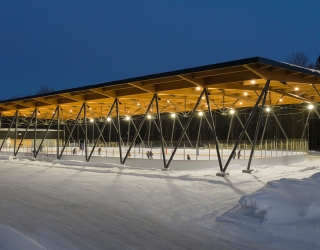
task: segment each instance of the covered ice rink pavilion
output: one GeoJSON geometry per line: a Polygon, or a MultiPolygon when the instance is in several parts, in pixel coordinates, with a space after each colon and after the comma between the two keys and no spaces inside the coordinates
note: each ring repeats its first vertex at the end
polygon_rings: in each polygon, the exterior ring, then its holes
{"type": "Polygon", "coordinates": [[[245,59],[128,79],[98,84],[37,95],[7,100],[0,102],[1,121],[0,138],[0,149],[3,153],[37,158],[75,159],[89,161],[119,163],[131,166],[179,170],[211,168],[221,175],[226,174],[229,167],[236,163],[244,166],[244,172],[251,172],[251,166],[259,164],[290,163],[304,160],[308,151],[309,120],[320,118],[317,110],[320,99],[318,88],[320,81],[320,72],[259,57],[245,59]],[[151,151],[153,156],[146,154],[151,151]]]}

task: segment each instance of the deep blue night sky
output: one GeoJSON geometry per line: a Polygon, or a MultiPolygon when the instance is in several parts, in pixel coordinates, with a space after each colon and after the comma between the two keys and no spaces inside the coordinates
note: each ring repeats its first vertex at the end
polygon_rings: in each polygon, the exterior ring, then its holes
{"type": "Polygon", "coordinates": [[[285,62],[287,55],[298,50],[304,51],[313,63],[320,54],[320,0],[301,1],[295,0],[272,1],[244,0],[228,1],[224,0],[204,1],[197,0],[131,1],[118,1],[32,0],[28,1],[2,0],[0,6],[0,75],[1,87],[0,98],[10,98],[14,95],[24,96],[35,93],[44,83],[58,90],[109,81],[226,61],[256,56],[260,56],[285,62]]]}

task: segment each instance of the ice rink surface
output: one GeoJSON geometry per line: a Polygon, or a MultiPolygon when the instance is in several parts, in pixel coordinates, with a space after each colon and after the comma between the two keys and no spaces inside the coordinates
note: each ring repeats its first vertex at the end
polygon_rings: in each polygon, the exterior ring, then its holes
{"type": "Polygon", "coordinates": [[[306,178],[319,171],[320,157],[316,155],[310,155],[308,161],[298,164],[283,166],[263,166],[255,167],[251,175],[241,173],[242,168],[233,164],[228,168],[229,176],[224,178],[215,176],[217,169],[202,171],[162,171],[154,169],[131,168],[113,164],[94,166],[77,166],[76,162],[62,164],[27,160],[0,160],[0,224],[7,226],[26,236],[46,249],[215,249],[318,249],[316,245],[300,241],[294,241],[288,237],[274,235],[259,229],[216,220],[220,216],[235,207],[242,196],[248,195],[262,188],[270,181],[285,178],[306,178]]]}

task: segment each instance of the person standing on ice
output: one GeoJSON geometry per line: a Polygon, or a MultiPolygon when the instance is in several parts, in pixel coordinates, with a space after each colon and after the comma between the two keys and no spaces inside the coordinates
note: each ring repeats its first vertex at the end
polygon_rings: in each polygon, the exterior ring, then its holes
{"type": "Polygon", "coordinates": [[[234,150],[233,159],[235,159],[236,155],[236,150],[235,152],[234,150]]]}
{"type": "Polygon", "coordinates": [[[238,152],[238,159],[240,159],[241,155],[241,148],[238,152]]]}
{"type": "Polygon", "coordinates": [[[99,148],[98,151],[98,155],[102,154],[101,153],[101,148],[99,148]]]}
{"type": "Polygon", "coordinates": [[[148,150],[146,153],[148,160],[150,158],[150,154],[148,150]]]}
{"type": "Polygon", "coordinates": [[[187,160],[191,160],[191,159],[189,155],[187,155],[187,160]]]}
{"type": "Polygon", "coordinates": [[[73,152],[73,155],[77,155],[76,147],[75,149],[74,147],[72,154],[73,152]]]}
{"type": "Polygon", "coordinates": [[[11,140],[9,136],[7,139],[7,147],[10,148],[11,148],[11,140]]]}
{"type": "Polygon", "coordinates": [[[151,150],[149,153],[150,158],[153,159],[153,154],[151,150]]]}

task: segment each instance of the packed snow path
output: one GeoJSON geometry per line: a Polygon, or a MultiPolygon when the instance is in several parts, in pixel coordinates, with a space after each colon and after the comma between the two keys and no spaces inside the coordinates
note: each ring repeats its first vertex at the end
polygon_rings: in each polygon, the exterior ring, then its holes
{"type": "Polygon", "coordinates": [[[215,176],[216,170],[208,171],[172,171],[164,172],[157,170],[135,169],[111,165],[107,167],[96,167],[72,166],[25,160],[14,160],[0,161],[0,223],[11,227],[37,242],[46,249],[190,249],[313,249],[312,247],[263,233],[215,221],[218,216],[235,206],[240,198],[259,189],[270,180],[282,178],[305,178],[318,171],[319,157],[310,157],[309,162],[288,166],[260,167],[251,174],[243,174],[238,166],[230,166],[230,176],[225,178],[215,176]]]}

